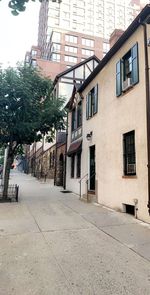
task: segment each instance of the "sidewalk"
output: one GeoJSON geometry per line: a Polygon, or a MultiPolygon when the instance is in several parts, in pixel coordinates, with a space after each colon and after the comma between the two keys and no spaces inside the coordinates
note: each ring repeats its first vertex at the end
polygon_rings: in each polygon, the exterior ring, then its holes
{"type": "Polygon", "coordinates": [[[76,294],[91,295],[150,295],[150,225],[144,223],[127,214],[116,212],[100,206],[96,204],[89,204],[79,201],[78,196],[70,193],[62,193],[60,187],[54,187],[52,182],[44,183],[28,175],[13,173],[11,177],[11,182],[19,184],[20,190],[19,203],[14,203],[0,204],[0,295],[68,295],[76,294]]]}

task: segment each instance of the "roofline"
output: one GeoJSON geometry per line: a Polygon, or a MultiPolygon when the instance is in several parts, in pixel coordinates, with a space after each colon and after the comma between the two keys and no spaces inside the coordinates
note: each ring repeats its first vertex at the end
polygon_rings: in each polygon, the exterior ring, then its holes
{"type": "Polygon", "coordinates": [[[114,55],[122,46],[126,41],[135,31],[142,23],[150,13],[150,4],[147,4],[125,31],[114,45],[108,52],[105,56],[101,61],[101,62],[89,76],[83,83],[78,90],[79,93],[83,91],[86,87],[97,75],[104,67],[114,55]]]}
{"type": "Polygon", "coordinates": [[[93,59],[97,61],[99,63],[101,62],[99,58],[97,56],[93,55],[92,56],[79,63],[78,63],[70,68],[62,72],[57,75],[56,75],[55,79],[53,83],[55,85],[57,82],[59,78],[75,69],[82,65],[86,64],[88,62],[93,59]]]}

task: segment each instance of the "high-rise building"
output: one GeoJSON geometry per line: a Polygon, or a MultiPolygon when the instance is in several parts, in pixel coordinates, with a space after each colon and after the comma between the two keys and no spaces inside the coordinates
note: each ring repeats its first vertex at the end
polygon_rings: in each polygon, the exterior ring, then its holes
{"type": "Polygon", "coordinates": [[[99,38],[99,52],[98,57],[102,58],[109,49],[108,41],[112,32],[117,28],[118,29],[125,30],[141,10],[141,3],[147,1],[133,0],[71,0],[73,1],[65,0],[60,1],[52,0],[48,1],[44,0],[41,5],[39,19],[39,24],[38,45],[41,49],[42,57],[60,62],[62,62],[61,56],[63,53],[63,60],[71,60],[75,63],[81,61],[76,59],[78,52],[77,45],[81,45],[81,52],[87,57],[91,55],[93,51],[97,56],[93,44],[95,38],[99,38]],[[84,35],[88,35],[83,38],[78,38],[78,33],[84,35]],[[63,32],[65,36],[62,36],[63,32]],[[70,54],[72,58],[69,58],[70,54]]]}

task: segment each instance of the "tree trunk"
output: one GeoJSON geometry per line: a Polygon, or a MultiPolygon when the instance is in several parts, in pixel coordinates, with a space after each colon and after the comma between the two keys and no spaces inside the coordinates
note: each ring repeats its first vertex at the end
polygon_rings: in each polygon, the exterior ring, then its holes
{"type": "Polygon", "coordinates": [[[6,165],[4,177],[4,181],[3,196],[3,200],[7,200],[8,196],[8,190],[9,182],[9,178],[11,166],[13,162],[13,156],[10,151],[10,148],[8,148],[8,154],[6,162],[6,165]]]}

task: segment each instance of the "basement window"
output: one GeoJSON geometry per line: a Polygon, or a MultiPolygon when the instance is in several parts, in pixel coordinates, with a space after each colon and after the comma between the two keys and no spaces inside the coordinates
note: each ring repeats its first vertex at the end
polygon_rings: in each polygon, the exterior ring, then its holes
{"type": "Polygon", "coordinates": [[[135,216],[135,206],[134,205],[124,204],[123,205],[123,212],[131,215],[135,216]]]}

